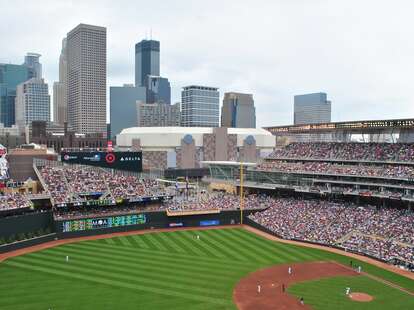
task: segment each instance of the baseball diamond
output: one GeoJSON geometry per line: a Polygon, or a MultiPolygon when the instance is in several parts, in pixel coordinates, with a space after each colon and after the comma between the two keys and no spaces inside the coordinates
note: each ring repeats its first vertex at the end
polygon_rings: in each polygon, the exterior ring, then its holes
{"type": "Polygon", "coordinates": [[[197,309],[397,309],[410,309],[414,307],[414,280],[367,263],[363,257],[358,258],[352,257],[354,263],[362,266],[364,272],[360,274],[348,266],[349,257],[323,250],[274,241],[272,236],[265,237],[239,226],[235,227],[200,229],[185,229],[141,231],[102,236],[97,236],[60,240],[34,247],[7,253],[0,256],[0,291],[1,309],[197,309]],[[373,301],[356,303],[345,294],[345,287],[351,287],[353,292],[365,293],[373,297],[373,301]],[[262,292],[257,294],[257,286],[260,282],[262,292]],[[288,266],[292,267],[292,275],[288,276],[288,266]],[[257,301],[251,307],[245,305],[252,301],[257,301]],[[305,305],[299,305],[302,297],[305,305]],[[282,284],[287,290],[282,293],[282,284]],[[243,284],[247,280],[249,287],[243,284]]]}

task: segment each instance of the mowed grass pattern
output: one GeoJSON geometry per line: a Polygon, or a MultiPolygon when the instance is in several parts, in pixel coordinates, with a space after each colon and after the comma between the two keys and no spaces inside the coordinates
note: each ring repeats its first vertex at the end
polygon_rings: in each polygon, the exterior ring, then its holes
{"type": "Polygon", "coordinates": [[[343,309],[364,310],[391,309],[394,310],[403,310],[414,309],[414,297],[402,292],[383,285],[382,283],[374,281],[366,276],[361,276],[357,277],[339,277],[327,278],[299,283],[295,284],[288,288],[288,292],[298,297],[303,297],[305,302],[310,305],[315,309],[322,310],[327,310],[334,309],[339,310],[343,309]],[[356,302],[350,299],[345,293],[346,287],[350,287],[352,292],[363,292],[370,295],[374,298],[373,301],[367,303],[363,302],[356,302]]]}
{"type": "MultiPolygon", "coordinates": [[[[318,250],[283,244],[268,240],[240,228],[192,231],[178,231],[137,235],[72,243],[9,259],[0,264],[0,310],[37,309],[192,309],[196,310],[209,309],[237,309],[232,301],[232,289],[242,277],[260,268],[277,264],[308,261],[335,260],[347,264],[349,259],[338,255],[318,250]],[[69,263],[64,259],[69,255],[69,263]]],[[[414,282],[372,266],[364,265],[367,270],[410,289],[414,286],[414,282]]],[[[385,287],[382,283],[367,278],[367,281],[385,287]]]]}

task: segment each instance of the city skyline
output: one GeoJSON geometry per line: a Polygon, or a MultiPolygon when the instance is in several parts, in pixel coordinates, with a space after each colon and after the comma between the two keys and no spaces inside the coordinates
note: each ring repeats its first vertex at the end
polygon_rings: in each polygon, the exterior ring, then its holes
{"type": "Polygon", "coordinates": [[[283,3],[279,1],[255,7],[251,1],[231,2],[222,3],[219,10],[213,10],[214,6],[200,10],[201,4],[194,4],[184,1],[169,3],[163,11],[160,4],[150,4],[144,7],[138,2],[126,11],[122,5],[115,7],[108,3],[99,6],[97,2],[78,3],[79,5],[49,3],[45,12],[32,4],[24,5],[21,0],[1,8],[10,27],[0,30],[4,42],[0,62],[20,64],[23,56],[28,52],[42,53],[43,76],[49,85],[58,80],[58,69],[61,40],[69,30],[81,23],[103,26],[108,29],[108,69],[107,92],[111,86],[134,82],[134,44],[142,39],[149,38],[152,27],[152,38],[160,41],[163,47],[161,62],[164,76],[169,78],[172,88],[172,103],[179,100],[181,87],[192,84],[214,85],[220,88],[221,95],[220,104],[224,93],[230,91],[252,93],[255,97],[258,127],[293,123],[293,95],[316,92],[326,92],[334,103],[332,109],[332,121],[365,119],[408,118],[414,116],[414,96],[410,91],[410,73],[414,67],[410,60],[414,45],[407,39],[413,32],[406,7],[412,5],[405,1],[397,1],[407,5],[389,5],[380,2],[368,1],[362,4],[355,1],[330,3],[326,1],[283,3]],[[23,15],[16,12],[29,10],[45,22],[23,21],[23,15]],[[234,23],[235,19],[249,16],[251,21],[248,26],[234,23]],[[391,8],[399,14],[388,14],[391,8]],[[68,8],[73,14],[62,14],[68,8]],[[46,21],[55,27],[45,27],[46,21]],[[14,20],[8,20],[8,16],[14,16],[14,20]],[[216,15],[213,23],[210,17],[216,15]],[[368,13],[371,19],[364,19],[368,13]],[[32,32],[27,37],[27,29],[32,32]],[[376,11],[371,10],[374,3],[376,11]]]}

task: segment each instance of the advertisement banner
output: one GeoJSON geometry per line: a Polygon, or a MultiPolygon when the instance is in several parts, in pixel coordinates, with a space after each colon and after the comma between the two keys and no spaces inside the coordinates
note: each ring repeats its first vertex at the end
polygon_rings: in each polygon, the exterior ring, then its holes
{"type": "Polygon", "coordinates": [[[204,221],[200,221],[200,226],[211,226],[220,225],[220,221],[218,220],[202,220],[204,221]]]}
{"type": "Polygon", "coordinates": [[[182,227],[185,225],[181,222],[177,223],[169,223],[169,227],[182,227]]]}
{"type": "Polygon", "coordinates": [[[61,154],[61,161],[67,163],[72,164],[76,164],[96,166],[107,168],[131,171],[138,172],[142,172],[142,152],[103,152],[99,151],[93,152],[70,152],[62,151],[61,154]]]}

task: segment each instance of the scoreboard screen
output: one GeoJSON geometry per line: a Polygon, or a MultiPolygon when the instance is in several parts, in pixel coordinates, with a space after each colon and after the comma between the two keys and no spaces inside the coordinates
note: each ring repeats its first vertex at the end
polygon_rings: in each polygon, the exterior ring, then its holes
{"type": "Polygon", "coordinates": [[[145,224],[147,219],[145,214],[136,214],[132,215],[125,215],[121,216],[107,217],[88,219],[70,220],[62,222],[62,231],[65,232],[82,231],[87,230],[116,227],[132,225],[145,224]]]}
{"type": "Polygon", "coordinates": [[[97,166],[107,168],[131,171],[138,172],[142,172],[142,152],[106,152],[102,151],[88,152],[83,152],[61,151],[61,161],[65,163],[86,165],[97,166]]]}

